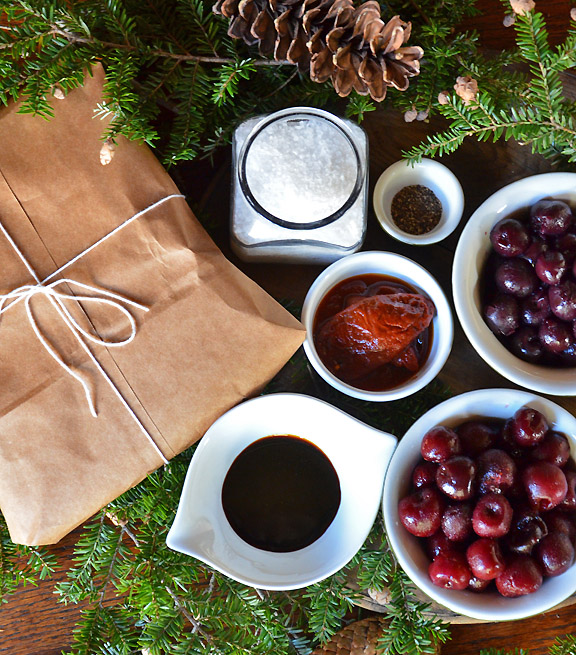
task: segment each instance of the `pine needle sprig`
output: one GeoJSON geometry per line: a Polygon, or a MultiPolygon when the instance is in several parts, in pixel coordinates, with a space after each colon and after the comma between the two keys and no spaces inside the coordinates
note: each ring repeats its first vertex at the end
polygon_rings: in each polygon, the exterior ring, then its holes
{"type": "Polygon", "coordinates": [[[7,602],[9,595],[15,592],[19,586],[31,584],[36,586],[39,581],[50,577],[58,567],[58,562],[56,556],[43,547],[32,547],[15,544],[11,541],[4,518],[0,514],[0,602],[7,602]]]}
{"type": "Polygon", "coordinates": [[[435,652],[437,644],[446,642],[450,636],[449,627],[431,613],[429,604],[417,599],[413,585],[399,565],[390,547],[381,517],[378,518],[372,534],[367,540],[357,557],[358,565],[356,573],[356,579],[361,588],[382,591],[386,589],[390,595],[386,605],[389,624],[384,633],[377,642],[383,655],[418,655],[435,652]]]}
{"type": "Polygon", "coordinates": [[[388,607],[388,617],[390,621],[388,628],[378,641],[378,645],[384,655],[412,655],[431,654],[435,652],[437,644],[446,642],[450,635],[447,625],[443,623],[441,619],[427,616],[430,608],[430,604],[419,601],[414,594],[413,586],[403,571],[398,568],[396,573],[390,582],[389,588],[391,597],[388,607]]]}
{"type": "MultiPolygon", "coordinates": [[[[451,122],[448,128],[429,137],[426,141],[403,154],[413,162],[425,156],[433,157],[453,152],[469,137],[479,140],[513,139],[531,148],[532,152],[554,158],[563,157],[567,164],[576,161],[576,150],[574,146],[576,135],[576,106],[566,99],[561,73],[574,64],[576,56],[576,29],[573,23],[569,29],[564,43],[555,48],[550,47],[545,20],[542,14],[532,10],[524,15],[518,15],[514,24],[517,48],[509,59],[508,64],[523,65],[526,72],[511,71],[514,93],[502,89],[502,76],[497,69],[471,64],[462,73],[476,76],[480,90],[475,99],[466,102],[453,93],[444,95],[444,104],[439,104],[439,111],[451,122]]],[[[503,0],[503,5],[509,8],[509,1],[503,0]]]]}
{"type": "Polygon", "coordinates": [[[557,637],[554,643],[550,649],[550,655],[574,655],[576,652],[576,634],[565,634],[567,635],[557,637]]]}
{"type": "MultiPolygon", "coordinates": [[[[49,118],[53,114],[52,91],[67,93],[82,83],[85,73],[96,63],[102,63],[107,73],[106,98],[99,111],[111,117],[112,124],[101,137],[113,141],[120,135],[146,142],[157,148],[166,164],[212,154],[216,148],[229,142],[234,129],[243,118],[297,104],[321,107],[336,100],[332,84],[317,84],[291,64],[263,57],[255,50],[228,37],[226,22],[212,13],[213,0],[104,0],[74,0],[64,3],[53,0],[15,0],[5,11],[0,31],[0,102],[22,97],[22,110],[49,118]]],[[[463,17],[475,14],[473,3],[462,3],[457,0],[428,0],[418,3],[394,0],[385,7],[390,16],[397,14],[413,22],[413,33],[428,52],[422,75],[412,82],[409,94],[389,93],[386,102],[401,109],[416,105],[424,119],[433,108],[433,100],[444,82],[454,77],[457,61],[468,60],[476,49],[474,36],[457,34],[453,28],[463,17]]],[[[360,121],[377,106],[368,99],[353,92],[345,108],[347,115],[360,121]]]]}
{"type": "Polygon", "coordinates": [[[330,640],[341,627],[343,619],[353,606],[354,600],[358,594],[347,586],[346,568],[326,580],[308,587],[303,595],[306,602],[309,629],[321,645],[330,640]]]}

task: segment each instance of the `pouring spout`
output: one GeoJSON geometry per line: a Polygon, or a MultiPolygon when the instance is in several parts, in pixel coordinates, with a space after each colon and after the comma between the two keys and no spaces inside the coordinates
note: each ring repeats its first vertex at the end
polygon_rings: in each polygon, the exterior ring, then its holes
{"type": "Polygon", "coordinates": [[[173,550],[192,556],[205,562],[211,565],[210,553],[214,551],[214,545],[215,537],[214,528],[210,520],[204,516],[195,516],[191,513],[186,513],[178,511],[176,518],[168,533],[166,540],[166,544],[173,550]]]}

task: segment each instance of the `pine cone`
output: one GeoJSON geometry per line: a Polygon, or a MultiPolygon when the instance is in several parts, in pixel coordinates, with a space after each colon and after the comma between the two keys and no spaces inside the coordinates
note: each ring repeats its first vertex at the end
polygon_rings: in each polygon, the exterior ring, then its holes
{"type": "Polygon", "coordinates": [[[310,74],[312,81],[321,82],[331,79],[337,93],[345,97],[354,89],[362,95],[369,95],[376,101],[383,100],[390,85],[402,91],[408,87],[409,78],[418,74],[423,50],[417,46],[405,46],[411,34],[411,25],[394,16],[387,24],[382,20],[379,3],[375,0],[368,0],[356,9],[352,0],[218,0],[212,10],[230,19],[228,34],[234,38],[241,38],[249,45],[258,44],[261,55],[271,55],[278,61],[287,60],[310,74]]]}
{"type": "MultiPolygon", "coordinates": [[[[382,650],[378,648],[378,641],[380,637],[387,629],[389,624],[388,620],[382,617],[370,617],[370,618],[359,620],[351,623],[335,634],[333,638],[323,646],[313,651],[312,655],[376,655],[382,650]]],[[[437,643],[434,647],[434,655],[440,655],[440,648],[437,643]]]]}

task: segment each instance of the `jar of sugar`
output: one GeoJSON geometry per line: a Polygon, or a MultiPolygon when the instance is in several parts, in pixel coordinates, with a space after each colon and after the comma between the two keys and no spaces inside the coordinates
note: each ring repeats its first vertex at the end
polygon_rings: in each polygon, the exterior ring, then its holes
{"type": "Polygon", "coordinates": [[[315,108],[297,107],[280,111],[267,116],[249,119],[237,127],[233,141],[233,171],[231,217],[231,243],[233,249],[242,260],[296,263],[330,263],[359,249],[364,241],[367,215],[367,138],[362,128],[352,122],[315,108]]]}

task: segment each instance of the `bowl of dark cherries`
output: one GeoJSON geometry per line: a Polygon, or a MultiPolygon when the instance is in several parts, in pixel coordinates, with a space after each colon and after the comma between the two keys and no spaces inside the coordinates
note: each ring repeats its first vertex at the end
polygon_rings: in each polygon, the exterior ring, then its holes
{"type": "Polygon", "coordinates": [[[456,396],[431,409],[415,423],[401,440],[388,468],[383,495],[383,512],[390,543],[402,567],[415,584],[434,600],[458,613],[479,619],[498,621],[519,619],[551,609],[576,591],[575,549],[576,545],[576,420],[569,412],[552,402],[529,392],[506,389],[485,389],[456,396]]]}
{"type": "Polygon", "coordinates": [[[576,173],[550,173],[526,178],[505,187],[488,198],[470,218],[461,236],[455,254],[453,270],[453,288],[455,307],[464,331],[477,352],[498,372],[515,383],[538,392],[556,395],[576,395],[576,173]]]}

